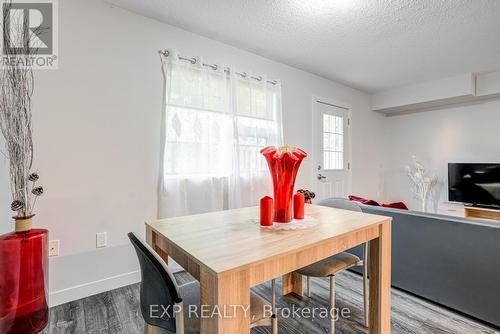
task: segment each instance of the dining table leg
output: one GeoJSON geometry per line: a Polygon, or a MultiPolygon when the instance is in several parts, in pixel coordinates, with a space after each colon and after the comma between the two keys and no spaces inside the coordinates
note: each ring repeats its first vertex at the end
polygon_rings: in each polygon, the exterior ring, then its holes
{"type": "Polygon", "coordinates": [[[302,275],[295,272],[291,272],[293,273],[289,273],[282,276],[282,295],[286,295],[292,293],[294,293],[299,296],[303,296],[304,292],[303,285],[303,277],[302,275]]]}
{"type": "Polygon", "coordinates": [[[389,334],[391,331],[391,240],[391,221],[387,220],[379,225],[379,237],[370,241],[370,269],[369,292],[369,334],[389,334]]]}
{"type": "Polygon", "coordinates": [[[250,333],[250,322],[251,318],[250,309],[250,290],[249,275],[247,270],[235,271],[218,275],[205,269],[201,269],[200,275],[201,303],[201,334],[221,334],[250,333]]]}

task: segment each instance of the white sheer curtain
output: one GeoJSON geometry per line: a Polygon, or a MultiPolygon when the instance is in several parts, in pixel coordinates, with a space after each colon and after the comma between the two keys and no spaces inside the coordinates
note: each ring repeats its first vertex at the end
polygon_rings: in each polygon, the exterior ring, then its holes
{"type": "Polygon", "coordinates": [[[165,82],[164,89],[161,170],[159,196],[159,218],[170,217],[253,205],[257,205],[259,199],[266,194],[271,194],[271,184],[266,165],[259,152],[262,147],[282,144],[281,118],[281,87],[279,83],[275,84],[268,83],[266,78],[248,74],[243,78],[232,71],[228,74],[220,64],[216,68],[205,66],[200,58],[195,58],[195,64],[184,60],[180,60],[176,52],[171,50],[168,57],[162,57],[162,66],[165,82]]]}

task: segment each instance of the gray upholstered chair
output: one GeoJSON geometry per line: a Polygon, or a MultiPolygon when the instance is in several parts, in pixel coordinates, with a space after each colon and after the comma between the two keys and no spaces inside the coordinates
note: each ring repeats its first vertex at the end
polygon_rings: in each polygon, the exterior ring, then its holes
{"type": "MultiPolygon", "coordinates": [[[[335,275],[340,272],[355,266],[363,266],[363,284],[364,306],[364,323],[368,328],[368,283],[367,278],[368,243],[363,244],[363,257],[362,259],[352,254],[345,252],[340,253],[295,271],[307,277],[307,296],[311,297],[311,277],[329,277],[330,281],[330,309],[333,310],[335,306],[335,275]]],[[[325,206],[352,211],[362,212],[360,206],[356,203],[343,198],[329,198],[318,203],[318,205],[325,206]]],[[[332,316],[330,319],[330,333],[334,334],[334,320],[332,316]]]]}
{"type": "MultiPolygon", "coordinates": [[[[145,322],[145,333],[152,333],[189,334],[200,333],[200,322],[198,317],[189,316],[189,305],[197,305],[199,314],[200,296],[200,286],[198,282],[192,282],[179,286],[163,259],[147,244],[138,238],[132,233],[127,234],[136,251],[139,261],[141,271],[140,302],[141,312],[145,322]]],[[[272,317],[265,317],[265,305],[269,305],[266,301],[252,292],[250,309],[251,323],[251,328],[259,326],[272,326],[272,333],[277,334],[277,322],[275,304],[275,280],[272,280],[272,317]]]]}

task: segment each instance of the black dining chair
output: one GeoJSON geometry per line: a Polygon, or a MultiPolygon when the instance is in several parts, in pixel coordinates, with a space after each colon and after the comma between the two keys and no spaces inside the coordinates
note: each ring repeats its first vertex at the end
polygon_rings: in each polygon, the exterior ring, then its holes
{"type": "MultiPolygon", "coordinates": [[[[363,283],[364,317],[364,325],[368,327],[368,251],[368,242],[363,244],[363,255],[361,259],[355,255],[345,252],[340,253],[295,271],[300,274],[306,276],[307,280],[307,295],[311,298],[311,277],[328,277],[330,282],[330,310],[335,309],[335,275],[352,267],[359,266],[363,266],[363,283]]],[[[361,207],[356,203],[343,198],[328,198],[318,203],[318,205],[336,208],[351,211],[362,212],[361,207]]],[[[330,333],[334,334],[334,319],[330,316],[330,333]]]]}
{"type": "MultiPolygon", "coordinates": [[[[200,320],[198,316],[200,301],[200,283],[195,281],[179,286],[163,259],[147,244],[130,232],[128,236],[138,256],[141,273],[140,296],[140,304],[141,312],[145,322],[145,333],[185,334],[200,333],[200,320]],[[196,305],[198,312],[189,312],[189,305],[196,305]]],[[[251,323],[251,328],[259,326],[272,326],[272,333],[277,334],[277,321],[275,307],[275,281],[272,280],[272,317],[265,317],[265,305],[270,305],[264,299],[251,292],[251,305],[250,309],[251,323]]]]}

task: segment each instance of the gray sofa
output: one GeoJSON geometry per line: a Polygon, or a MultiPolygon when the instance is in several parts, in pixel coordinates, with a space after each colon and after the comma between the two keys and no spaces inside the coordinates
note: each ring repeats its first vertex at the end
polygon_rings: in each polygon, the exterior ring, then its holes
{"type": "MultiPolygon", "coordinates": [[[[484,221],[395,209],[362,205],[363,212],[392,217],[392,282],[393,286],[412,293],[497,326],[500,326],[500,223],[484,221]]],[[[360,257],[361,248],[349,250],[360,257]]]]}

